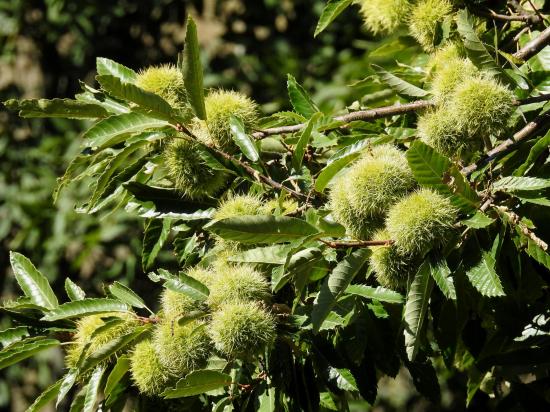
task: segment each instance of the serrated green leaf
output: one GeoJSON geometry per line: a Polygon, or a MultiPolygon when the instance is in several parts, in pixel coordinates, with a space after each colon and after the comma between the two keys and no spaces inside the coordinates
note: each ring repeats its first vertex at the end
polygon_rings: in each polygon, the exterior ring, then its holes
{"type": "Polygon", "coordinates": [[[86,315],[113,312],[129,312],[130,308],[124,303],[118,300],[105,298],[88,298],[81,300],[65,303],[46,313],[42,320],[49,321],[79,317],[86,315]]]}
{"type": "Polygon", "coordinates": [[[30,260],[21,254],[12,251],[10,254],[10,262],[15,278],[25,295],[31,299],[32,303],[45,308],[52,309],[58,307],[58,301],[46,277],[37,270],[30,260]]]}
{"type": "Polygon", "coordinates": [[[27,408],[25,412],[39,412],[51,402],[55,399],[61,387],[62,380],[57,381],[57,382],[50,386],[36,398],[32,404],[27,408]]]}
{"type": "Polygon", "coordinates": [[[184,378],[178,381],[175,388],[165,390],[161,395],[166,399],[172,399],[197,395],[227,386],[229,386],[232,382],[231,375],[217,371],[203,369],[205,370],[196,370],[190,373],[184,378]]]}
{"type": "Polygon", "coordinates": [[[123,81],[131,83],[134,82],[137,76],[137,73],[131,69],[110,59],[100,57],[96,59],[96,69],[98,75],[111,75],[121,79],[123,81]]]}
{"type": "Polygon", "coordinates": [[[550,188],[550,179],[548,179],[533,177],[506,176],[500,179],[493,183],[492,188],[495,191],[513,192],[516,191],[536,191],[548,188],[550,188]]]}
{"type": "Polygon", "coordinates": [[[83,412],[94,412],[95,408],[98,398],[100,390],[100,386],[103,375],[105,371],[105,366],[99,365],[93,372],[88,382],[86,392],[84,403],[83,412]]]}
{"type": "Polygon", "coordinates": [[[323,10],[315,30],[314,37],[318,35],[327,28],[329,24],[349,6],[352,4],[353,0],[329,0],[329,1],[323,10]]]}
{"type": "Polygon", "coordinates": [[[325,280],[314,302],[311,315],[313,330],[318,331],[323,322],[336,304],[338,299],[345,291],[351,282],[361,269],[371,254],[370,249],[359,249],[344,258],[334,269],[325,280]]]}
{"type": "Polygon", "coordinates": [[[496,261],[490,252],[484,251],[478,264],[467,271],[466,274],[472,285],[484,296],[490,297],[505,296],[505,293],[498,275],[496,272],[495,267],[496,261]]]}
{"type": "Polygon", "coordinates": [[[188,17],[183,60],[183,70],[184,82],[189,102],[195,113],[199,119],[206,120],[206,112],[204,100],[203,73],[200,58],[200,52],[196,25],[191,16],[188,17]]]}
{"type": "Polygon", "coordinates": [[[359,391],[356,381],[352,373],[347,369],[339,368],[335,368],[329,365],[329,372],[328,370],[329,379],[335,381],[337,387],[342,390],[347,391],[359,391]]]}
{"type": "Polygon", "coordinates": [[[97,206],[98,202],[103,198],[107,189],[112,182],[113,175],[118,171],[120,167],[127,165],[126,161],[128,157],[140,149],[151,144],[146,139],[132,144],[126,147],[115,155],[113,157],[109,162],[99,177],[95,186],[94,191],[87,205],[87,212],[90,213],[92,209],[97,206]]]}
{"type": "Polygon", "coordinates": [[[111,95],[117,98],[135,103],[144,114],[150,117],[167,121],[176,122],[176,115],[170,104],[161,97],[151,92],[146,91],[131,83],[125,82],[114,76],[108,75],[97,76],[97,80],[103,89],[111,95]]]}
{"type": "Polygon", "coordinates": [[[454,167],[449,159],[435,151],[434,149],[420,141],[415,141],[411,145],[406,154],[407,160],[415,178],[420,185],[431,188],[443,195],[449,197],[453,205],[466,213],[470,213],[478,209],[479,201],[478,196],[455,166],[454,167]]]}
{"type": "Polygon", "coordinates": [[[182,316],[178,318],[178,324],[179,326],[183,326],[195,320],[206,317],[209,314],[205,312],[200,310],[194,310],[196,311],[191,311],[186,313],[182,316]]]}
{"type": "Polygon", "coordinates": [[[468,56],[477,67],[484,70],[487,73],[495,76],[509,84],[510,80],[494,60],[483,43],[476,34],[471,17],[467,9],[462,9],[458,11],[456,19],[457,29],[462,38],[464,46],[468,56]]]}
{"type": "Polygon", "coordinates": [[[293,241],[304,237],[318,233],[317,229],[303,220],[295,218],[283,216],[269,216],[252,215],[248,216],[242,216],[214,221],[203,227],[207,230],[216,234],[224,239],[236,241],[243,243],[281,243],[293,241]]]}
{"type": "Polygon", "coordinates": [[[145,333],[151,329],[151,325],[138,326],[131,332],[111,340],[86,357],[80,369],[82,374],[94,368],[102,362],[109,358],[114,354],[127,347],[145,333]]]}
{"type": "Polygon", "coordinates": [[[209,291],[207,287],[202,283],[196,279],[193,278],[182,273],[180,273],[177,279],[171,279],[165,282],[164,285],[167,289],[177,292],[181,293],[195,300],[200,301],[205,301],[209,295],[209,291]]]}
{"type": "Polygon", "coordinates": [[[246,133],[244,124],[241,119],[231,115],[230,120],[230,129],[233,140],[240,149],[243,154],[252,162],[257,162],[260,158],[257,146],[246,133]]]}
{"type": "Polygon", "coordinates": [[[435,281],[442,293],[449,299],[456,300],[456,292],[453,280],[451,276],[451,272],[449,268],[445,259],[443,258],[436,259],[432,257],[429,259],[430,271],[432,277],[435,281]]]}
{"type": "Polygon", "coordinates": [[[315,104],[307,93],[300,84],[298,84],[296,80],[292,75],[288,74],[288,78],[287,85],[289,97],[291,103],[294,109],[298,114],[303,115],[307,120],[315,113],[319,111],[318,107],[315,104]]]}
{"type": "Polygon", "coordinates": [[[473,216],[468,219],[462,220],[461,223],[468,227],[476,229],[480,229],[485,228],[491,225],[496,220],[489,217],[482,212],[478,211],[473,216]]]}
{"type": "Polygon", "coordinates": [[[126,375],[130,368],[130,356],[120,356],[115,365],[111,371],[108,377],[105,385],[104,394],[105,398],[108,398],[122,378],[126,375]]]}
{"type": "Polygon", "coordinates": [[[142,250],[142,266],[144,270],[149,269],[153,264],[169,235],[172,223],[172,219],[151,219],[145,227],[142,250]]]}
{"type": "Polygon", "coordinates": [[[322,170],[318,176],[315,181],[315,189],[319,192],[323,192],[338,172],[360,156],[360,152],[354,152],[342,157],[337,159],[326,165],[322,170]]]}
{"type": "Polygon", "coordinates": [[[387,71],[381,67],[374,64],[371,65],[382,82],[386,84],[390,87],[397,93],[402,96],[409,97],[418,98],[426,96],[430,94],[426,91],[406,81],[387,71]]]}
{"type": "Polygon", "coordinates": [[[25,326],[19,326],[4,330],[0,332],[0,344],[2,347],[6,347],[11,344],[15,342],[19,341],[23,338],[29,336],[28,328],[25,326]]]}
{"type": "Polygon", "coordinates": [[[514,176],[519,176],[523,175],[529,171],[532,166],[536,161],[543,153],[547,152],[550,145],[550,130],[545,136],[537,140],[531,149],[528,156],[522,165],[519,166],[513,173],[514,176]]]}
{"type": "Polygon", "coordinates": [[[146,306],[142,298],[136,294],[133,290],[117,281],[109,286],[110,293],[123,302],[131,306],[138,308],[145,308],[146,306]]]}
{"type": "Polygon", "coordinates": [[[130,112],[130,108],[124,103],[112,98],[106,94],[85,84],[81,82],[81,86],[83,90],[81,93],[75,95],[75,99],[82,102],[98,105],[102,107],[110,113],[113,114],[117,114],[126,113],[130,112]]]}
{"type": "Polygon", "coordinates": [[[404,325],[405,345],[407,356],[410,361],[414,360],[418,352],[422,340],[421,336],[424,332],[424,327],[427,320],[427,310],[433,286],[433,280],[430,273],[430,265],[426,259],[420,267],[411,284],[407,297],[404,314],[404,325]]]}
{"type": "Polygon", "coordinates": [[[58,346],[61,343],[55,339],[50,339],[43,337],[38,337],[34,338],[29,338],[13,343],[0,351],[0,370],[33,356],[38,352],[58,346]]]}
{"type": "Polygon", "coordinates": [[[123,142],[131,134],[153,129],[159,129],[169,125],[165,120],[155,119],[140,113],[131,112],[118,115],[114,115],[102,120],[95,124],[83,134],[83,138],[86,139],[86,144],[95,149],[101,150],[123,142]]]}
{"type": "Polygon", "coordinates": [[[74,385],[78,376],[79,372],[78,368],[71,368],[65,375],[61,380],[61,385],[59,389],[55,406],[58,408],[60,404],[74,385]]]}
{"type": "Polygon", "coordinates": [[[390,303],[395,303],[399,304],[404,302],[404,297],[399,293],[389,289],[380,286],[374,287],[359,284],[355,284],[347,287],[345,291],[346,294],[351,294],[367,298],[390,303]]]}
{"type": "Polygon", "coordinates": [[[297,143],[296,143],[292,157],[292,165],[294,170],[299,171],[302,165],[303,159],[308,143],[309,143],[314,126],[322,115],[321,113],[315,113],[309,120],[304,128],[301,133],[297,143]]]}
{"type": "Polygon", "coordinates": [[[270,245],[272,246],[260,247],[237,252],[229,256],[228,260],[233,262],[252,263],[277,264],[285,264],[288,254],[291,249],[291,245],[270,245]]]}
{"type": "Polygon", "coordinates": [[[85,299],[86,295],[84,291],[70,279],[66,277],[64,285],[66,293],[67,293],[68,298],[72,301],[76,301],[80,300],[85,299]]]}
{"type": "Polygon", "coordinates": [[[11,99],[4,102],[4,104],[9,110],[18,111],[18,116],[26,118],[55,118],[86,119],[93,119],[106,117],[110,114],[101,105],[68,99],[31,99],[21,100],[11,99]]]}

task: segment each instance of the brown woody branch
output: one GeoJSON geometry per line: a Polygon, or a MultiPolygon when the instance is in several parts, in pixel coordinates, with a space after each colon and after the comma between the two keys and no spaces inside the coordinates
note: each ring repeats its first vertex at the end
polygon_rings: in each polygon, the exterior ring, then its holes
{"type": "MultiPolygon", "coordinates": [[[[430,100],[420,100],[411,103],[388,106],[366,110],[356,111],[343,115],[334,117],[334,121],[342,122],[344,125],[338,127],[345,128],[345,124],[355,121],[369,121],[407,113],[430,108],[435,107],[436,103],[430,100]]],[[[296,125],[276,127],[255,132],[251,135],[256,139],[261,139],[268,136],[273,135],[293,133],[299,131],[306,126],[304,122],[296,125]]],[[[542,95],[514,101],[513,104],[517,106],[538,102],[550,100],[550,92],[542,95]]]]}
{"type": "Polygon", "coordinates": [[[491,10],[485,11],[476,11],[475,14],[495,20],[504,21],[516,21],[525,22],[531,24],[535,24],[539,23],[543,21],[542,17],[536,14],[529,13],[525,13],[510,15],[499,14],[491,10]]]}
{"type": "Polygon", "coordinates": [[[175,129],[186,134],[195,141],[203,145],[225,159],[239,165],[241,167],[251,176],[260,182],[268,185],[277,190],[284,190],[294,197],[300,200],[306,200],[307,196],[283,185],[262,174],[253,168],[247,163],[219,149],[212,145],[200,141],[188,128],[181,124],[177,124],[175,129]]]}
{"type": "Polygon", "coordinates": [[[521,221],[521,217],[514,212],[510,210],[504,206],[495,206],[495,209],[500,213],[505,216],[508,221],[513,225],[524,235],[530,239],[538,246],[545,251],[548,249],[548,244],[541,239],[521,221]]]}
{"type": "Polygon", "coordinates": [[[517,52],[513,56],[519,59],[525,61],[532,57],[542,50],[546,46],[550,43],[550,27],[548,27],[537,37],[529,42],[521,49],[517,52]]]}
{"type": "Polygon", "coordinates": [[[376,246],[389,246],[394,243],[394,240],[380,240],[358,241],[329,241],[318,239],[323,243],[328,246],[335,249],[340,249],[353,247],[360,248],[376,246]]]}
{"type": "Polygon", "coordinates": [[[549,126],[550,126],[550,112],[540,115],[530,122],[520,130],[514,134],[512,138],[506,140],[485,154],[483,158],[477,162],[465,167],[461,171],[461,173],[468,176],[479,168],[488,164],[501,155],[509,152],[520,142],[531,136],[536,132],[549,126]]]}

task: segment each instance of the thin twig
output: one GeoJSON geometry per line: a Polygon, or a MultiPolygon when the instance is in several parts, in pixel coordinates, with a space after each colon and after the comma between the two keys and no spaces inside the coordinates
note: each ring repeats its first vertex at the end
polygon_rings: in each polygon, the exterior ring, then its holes
{"type": "Polygon", "coordinates": [[[521,49],[517,52],[513,56],[521,60],[526,61],[535,55],[550,43],[550,27],[548,27],[537,37],[529,42],[521,49]]]}
{"type": "Polygon", "coordinates": [[[532,24],[536,24],[541,22],[544,20],[536,14],[529,14],[525,13],[516,15],[509,15],[499,14],[489,9],[490,10],[484,11],[476,11],[476,14],[484,17],[488,17],[494,20],[505,21],[515,21],[526,22],[532,24]]]}
{"type": "Polygon", "coordinates": [[[503,214],[510,223],[518,228],[521,233],[530,239],[538,246],[545,251],[548,249],[548,244],[540,238],[521,221],[521,217],[517,214],[504,206],[495,206],[495,208],[499,213],[503,214]]]}
{"type": "MultiPolygon", "coordinates": [[[[430,100],[421,100],[410,103],[394,105],[371,109],[352,112],[344,115],[334,117],[333,120],[343,123],[339,127],[345,128],[347,123],[360,120],[363,121],[369,121],[430,108],[437,106],[435,102],[430,100]]],[[[256,139],[261,139],[268,136],[273,135],[293,133],[298,131],[305,127],[305,123],[301,123],[295,125],[276,127],[258,131],[251,135],[256,139]]],[[[513,104],[517,106],[537,102],[550,100],[550,92],[542,95],[514,101],[513,104]]]]}
{"type": "Polygon", "coordinates": [[[203,145],[225,159],[237,164],[258,181],[266,184],[277,190],[284,190],[294,197],[300,200],[306,199],[306,195],[305,195],[285,186],[262,174],[253,168],[247,163],[219,149],[214,146],[200,141],[188,128],[181,124],[177,124],[175,129],[186,134],[195,141],[203,145]]]}
{"type": "Polygon", "coordinates": [[[318,240],[328,246],[335,249],[340,249],[353,247],[360,248],[376,246],[389,246],[394,243],[394,240],[380,240],[358,241],[328,241],[320,239],[318,240]]]}
{"type": "MultiPolygon", "coordinates": [[[[406,113],[428,108],[435,106],[434,101],[423,100],[410,103],[377,108],[352,112],[344,115],[334,117],[334,120],[345,124],[350,122],[359,120],[366,121],[378,119],[406,113]]],[[[293,133],[302,129],[305,125],[305,123],[301,123],[296,125],[277,127],[258,131],[252,134],[253,138],[260,139],[272,135],[293,133]]]]}
{"type": "Polygon", "coordinates": [[[488,164],[499,156],[508,152],[514,148],[518,143],[526,139],[539,130],[549,126],[550,118],[550,111],[537,117],[512,136],[513,137],[503,142],[485,154],[483,158],[477,162],[469,165],[461,170],[461,173],[468,176],[479,168],[488,164]]]}

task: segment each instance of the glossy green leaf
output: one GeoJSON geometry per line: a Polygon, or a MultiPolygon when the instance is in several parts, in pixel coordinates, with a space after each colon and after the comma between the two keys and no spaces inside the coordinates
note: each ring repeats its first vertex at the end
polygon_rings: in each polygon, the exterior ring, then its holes
{"type": "Polygon", "coordinates": [[[36,398],[32,404],[27,408],[25,412],[38,412],[44,409],[48,404],[54,400],[59,392],[60,388],[61,388],[62,380],[57,381],[57,382],[50,386],[36,398]]]}
{"type": "Polygon", "coordinates": [[[79,370],[76,368],[71,368],[65,375],[61,380],[61,385],[59,389],[55,406],[58,408],[60,403],[61,403],[68,393],[73,387],[79,374],[79,370]]]}
{"type": "Polygon", "coordinates": [[[205,226],[204,228],[216,234],[224,239],[236,241],[243,243],[279,243],[288,242],[318,233],[317,229],[303,220],[295,218],[283,216],[271,216],[250,215],[224,219],[218,221],[214,221],[205,226]]]}
{"type": "Polygon", "coordinates": [[[231,384],[232,380],[230,375],[217,371],[204,369],[206,370],[196,370],[190,373],[184,378],[178,381],[175,388],[165,390],[162,394],[163,397],[167,399],[186,397],[197,395],[227,386],[231,384]]]}
{"type": "Polygon", "coordinates": [[[315,104],[307,93],[300,84],[298,84],[296,80],[292,75],[288,74],[288,79],[287,83],[289,98],[292,105],[295,111],[299,114],[303,116],[308,119],[315,113],[319,111],[318,107],[315,104]]]}
{"type": "Polygon", "coordinates": [[[146,306],[142,298],[136,294],[133,290],[117,281],[116,281],[108,287],[111,294],[123,302],[131,306],[138,308],[145,308],[146,306]]]}
{"type": "Polygon", "coordinates": [[[198,301],[205,301],[209,295],[209,291],[207,287],[199,281],[193,278],[182,273],[180,273],[177,279],[171,279],[167,281],[164,285],[166,288],[176,292],[178,292],[191,298],[198,301]]]}
{"type": "Polygon", "coordinates": [[[10,328],[0,331],[0,346],[5,347],[15,342],[19,341],[23,338],[29,336],[29,332],[27,326],[19,326],[10,328]]]}
{"type": "Polygon", "coordinates": [[[495,268],[496,263],[495,259],[490,252],[484,251],[478,264],[467,271],[466,274],[472,285],[484,296],[491,297],[504,296],[505,294],[500,280],[495,268]]]}
{"type": "Polygon", "coordinates": [[[334,269],[325,280],[314,302],[311,315],[313,330],[318,331],[324,321],[335,305],[340,296],[343,294],[354,278],[362,268],[371,254],[370,249],[359,249],[344,258],[334,269]]]}
{"type": "Polygon", "coordinates": [[[122,378],[127,374],[130,369],[130,356],[120,356],[117,361],[115,365],[108,376],[105,386],[104,393],[105,397],[108,398],[122,378]]]}
{"type": "Polygon", "coordinates": [[[146,270],[152,266],[155,260],[166,241],[170,232],[172,221],[171,219],[150,219],[145,228],[142,249],[142,267],[146,270]]]}
{"type": "Polygon", "coordinates": [[[473,216],[468,219],[462,220],[461,223],[468,227],[476,229],[480,229],[485,228],[489,226],[496,221],[482,212],[478,211],[473,216]]]}
{"type": "Polygon", "coordinates": [[[349,369],[343,369],[335,368],[329,365],[329,372],[328,370],[329,379],[335,381],[337,387],[342,390],[347,391],[359,391],[356,381],[349,369]]]}
{"type": "Polygon", "coordinates": [[[86,139],[86,144],[91,147],[101,150],[120,143],[126,140],[131,134],[153,129],[159,129],[169,125],[165,120],[155,119],[140,113],[131,112],[112,116],[102,120],[94,125],[84,133],[83,138],[86,139]]]}
{"type": "Polygon", "coordinates": [[[93,119],[107,117],[110,113],[100,105],[75,100],[67,99],[33,99],[21,100],[11,99],[4,102],[4,104],[9,110],[18,111],[18,116],[26,118],[60,118],[83,119],[93,119]]]}
{"type": "Polygon", "coordinates": [[[123,100],[132,102],[138,105],[139,109],[150,117],[170,121],[175,117],[174,111],[168,102],[161,97],[151,92],[146,91],[131,83],[125,82],[116,77],[109,75],[97,76],[97,79],[103,90],[107,91],[112,96],[123,100]]]}
{"type": "Polygon", "coordinates": [[[550,179],[531,177],[506,176],[494,182],[492,187],[494,191],[514,192],[515,191],[536,191],[548,188],[550,188],[550,179]]]}
{"type": "Polygon", "coordinates": [[[64,284],[66,293],[68,297],[71,301],[76,301],[84,299],[86,296],[85,292],[69,278],[66,278],[64,284]]]}
{"type": "Polygon", "coordinates": [[[289,245],[284,245],[279,244],[268,246],[255,248],[237,252],[229,256],[228,260],[233,262],[252,263],[279,264],[283,264],[286,262],[287,256],[291,248],[289,245]]]}
{"type": "Polygon", "coordinates": [[[292,165],[295,171],[299,171],[302,165],[303,159],[306,149],[311,137],[314,126],[321,116],[321,113],[315,113],[310,119],[307,123],[305,127],[301,132],[297,143],[296,143],[292,157],[292,165]]]}
{"type": "Polygon", "coordinates": [[[475,211],[479,204],[478,196],[455,166],[451,162],[449,159],[435,151],[434,149],[420,141],[415,141],[411,145],[406,154],[409,165],[413,171],[413,175],[420,185],[436,190],[441,194],[449,197],[454,206],[467,213],[475,211]]]}
{"type": "Polygon", "coordinates": [[[456,300],[456,292],[453,279],[449,268],[445,259],[443,258],[436,259],[430,258],[429,260],[430,270],[432,277],[435,281],[442,293],[449,299],[456,300]]]}
{"type": "Polygon", "coordinates": [[[124,303],[118,300],[105,298],[89,298],[81,300],[65,303],[50,311],[41,320],[50,321],[79,317],[86,315],[113,312],[129,312],[130,308],[124,303]]]}
{"type": "Polygon", "coordinates": [[[394,303],[399,304],[404,302],[404,296],[399,293],[389,289],[380,286],[374,287],[366,285],[355,284],[347,287],[345,291],[346,294],[351,294],[367,298],[390,303],[394,303]]]}
{"type": "Polygon", "coordinates": [[[429,95],[428,92],[408,82],[385,70],[381,67],[373,64],[371,65],[382,82],[390,87],[397,93],[402,96],[416,98],[420,98],[429,95]]]}
{"type": "Polygon", "coordinates": [[[96,69],[98,75],[111,75],[121,79],[123,81],[131,83],[134,82],[137,76],[137,73],[131,69],[110,59],[100,57],[96,59],[96,69]]]}
{"type": "Polygon", "coordinates": [[[405,347],[408,359],[413,362],[417,354],[422,340],[421,336],[424,332],[428,314],[428,307],[433,285],[433,281],[428,261],[424,261],[414,278],[410,286],[405,306],[404,317],[404,323],[405,347]]]}
{"type": "Polygon", "coordinates": [[[550,130],[546,135],[538,139],[531,149],[528,156],[522,164],[514,171],[513,176],[521,176],[528,172],[533,165],[536,161],[543,153],[547,152],[550,145],[550,130]]]}
{"type": "Polygon", "coordinates": [[[244,124],[241,119],[231,115],[230,120],[230,125],[231,135],[234,141],[241,151],[249,160],[253,162],[257,162],[260,158],[259,154],[258,149],[255,143],[246,133],[244,124]]]}
{"type": "Polygon", "coordinates": [[[195,113],[199,119],[206,120],[206,112],[204,98],[203,73],[200,57],[200,52],[198,40],[196,24],[190,15],[187,22],[185,43],[183,59],[183,70],[184,82],[189,102],[195,113]]]}
{"type": "Polygon", "coordinates": [[[318,22],[315,30],[314,37],[318,35],[328,27],[332,21],[342,13],[346,8],[352,4],[353,0],[329,0],[322,12],[321,16],[318,22]]]}
{"type": "Polygon", "coordinates": [[[476,34],[472,19],[467,9],[462,9],[458,11],[456,19],[457,29],[462,38],[464,46],[468,56],[477,67],[484,70],[487,73],[498,77],[504,81],[509,82],[510,80],[504,73],[501,68],[497,65],[495,61],[483,43],[476,34]]]}
{"type": "Polygon", "coordinates": [[[112,182],[113,176],[120,168],[127,165],[127,158],[140,149],[152,144],[146,140],[142,140],[132,144],[126,147],[115,155],[113,157],[106,166],[97,180],[92,196],[89,201],[87,207],[88,214],[93,209],[104,196],[109,186],[112,182]]]}
{"type": "Polygon", "coordinates": [[[119,337],[115,338],[103,345],[95,351],[90,354],[85,358],[81,367],[81,373],[85,373],[94,368],[117,352],[126,348],[144,334],[150,331],[152,325],[143,325],[135,328],[133,331],[119,337]]]}
{"type": "Polygon", "coordinates": [[[86,393],[84,403],[83,412],[94,412],[96,403],[97,403],[100,391],[100,386],[103,375],[105,371],[105,365],[100,365],[94,370],[89,379],[87,385],[86,393]]]}
{"type": "Polygon", "coordinates": [[[42,351],[58,346],[61,343],[55,339],[50,339],[43,337],[39,337],[35,338],[29,338],[13,343],[0,351],[0,370],[33,356],[42,351]]]}
{"type": "Polygon", "coordinates": [[[16,252],[11,251],[10,254],[10,263],[17,282],[26,296],[30,298],[33,303],[44,308],[52,309],[58,307],[58,300],[49,283],[46,277],[40,273],[28,258],[16,252]]]}

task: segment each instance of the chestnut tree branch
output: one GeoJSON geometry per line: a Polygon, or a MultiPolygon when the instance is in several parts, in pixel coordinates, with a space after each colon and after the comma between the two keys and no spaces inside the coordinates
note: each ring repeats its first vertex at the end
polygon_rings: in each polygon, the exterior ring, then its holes
{"type": "Polygon", "coordinates": [[[525,61],[534,56],[546,46],[550,44],[550,27],[547,27],[539,36],[534,39],[530,41],[521,49],[515,53],[514,52],[514,57],[525,61]]]}
{"type": "MultiPolygon", "coordinates": [[[[436,103],[430,100],[420,100],[414,102],[358,111],[352,112],[344,115],[336,116],[333,120],[343,123],[341,128],[345,128],[347,123],[355,121],[369,121],[417,111],[435,107],[436,103]]],[[[297,132],[306,126],[304,122],[300,124],[270,128],[254,132],[252,135],[255,139],[261,139],[268,136],[281,134],[285,134],[297,132]]],[[[537,102],[550,100],[550,93],[549,93],[512,102],[517,106],[537,102]]]]}
{"type": "Polygon", "coordinates": [[[318,239],[323,243],[329,247],[336,249],[340,249],[354,247],[360,248],[376,246],[389,246],[394,243],[394,240],[379,240],[357,241],[329,241],[318,239]]]}
{"type": "Polygon", "coordinates": [[[550,111],[537,117],[513,135],[513,137],[506,140],[485,154],[485,156],[477,162],[469,165],[461,170],[461,173],[468,176],[478,169],[486,165],[501,155],[509,152],[520,142],[531,136],[536,132],[549,126],[550,126],[550,111]]]}

